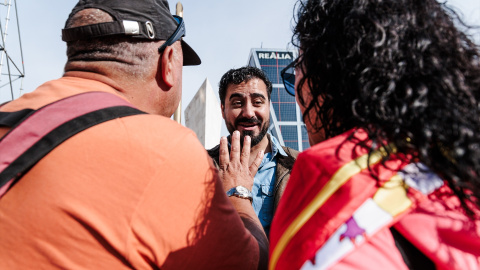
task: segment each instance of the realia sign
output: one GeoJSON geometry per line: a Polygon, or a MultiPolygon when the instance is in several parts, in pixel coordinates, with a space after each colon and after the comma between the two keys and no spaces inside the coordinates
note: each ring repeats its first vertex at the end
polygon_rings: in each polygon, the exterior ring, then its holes
{"type": "Polygon", "coordinates": [[[282,52],[268,51],[265,51],[261,52],[257,52],[258,60],[267,59],[285,60],[289,60],[293,59],[293,54],[290,52],[282,52]]]}

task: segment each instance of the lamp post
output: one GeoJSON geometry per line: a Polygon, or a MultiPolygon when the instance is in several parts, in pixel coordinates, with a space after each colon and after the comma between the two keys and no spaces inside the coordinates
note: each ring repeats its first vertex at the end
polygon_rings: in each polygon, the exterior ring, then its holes
{"type": "MultiPolygon", "coordinates": [[[[181,116],[182,100],[180,100],[179,104],[175,112],[174,113],[174,120],[179,123],[181,124],[181,116]]],[[[183,5],[179,2],[177,2],[176,7],[176,15],[178,16],[183,17],[183,5]]]]}

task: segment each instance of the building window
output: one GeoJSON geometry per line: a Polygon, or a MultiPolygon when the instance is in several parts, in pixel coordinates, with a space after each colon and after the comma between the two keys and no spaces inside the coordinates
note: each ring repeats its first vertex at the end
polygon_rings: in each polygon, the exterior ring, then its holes
{"type": "Polygon", "coordinates": [[[298,149],[298,139],[297,126],[288,125],[280,125],[279,127],[282,134],[285,146],[295,149],[298,149]]]}

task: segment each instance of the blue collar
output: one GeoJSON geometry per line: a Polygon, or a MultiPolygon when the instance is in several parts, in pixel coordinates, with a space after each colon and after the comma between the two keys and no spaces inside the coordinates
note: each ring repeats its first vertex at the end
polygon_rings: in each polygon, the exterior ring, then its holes
{"type": "Polygon", "coordinates": [[[276,156],[278,153],[282,155],[283,156],[287,156],[286,152],[285,152],[276,138],[269,133],[268,134],[267,132],[266,137],[267,135],[271,143],[272,153],[272,157],[276,156]]]}

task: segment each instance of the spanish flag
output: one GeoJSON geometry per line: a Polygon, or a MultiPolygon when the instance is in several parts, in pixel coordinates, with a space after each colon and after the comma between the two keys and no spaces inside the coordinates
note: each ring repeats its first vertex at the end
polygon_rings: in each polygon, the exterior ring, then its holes
{"type": "Polygon", "coordinates": [[[390,158],[384,166],[380,165],[385,153],[380,149],[369,154],[365,148],[355,147],[355,143],[345,139],[354,132],[356,138],[363,140],[367,138],[366,132],[359,130],[348,132],[316,145],[300,154],[293,168],[289,182],[273,221],[270,236],[270,260],[269,269],[299,269],[308,264],[314,265],[321,264],[315,269],[324,269],[342,258],[368,237],[393,222],[401,215],[407,213],[413,202],[409,197],[405,183],[398,172],[407,165],[404,158],[390,158]],[[387,179],[379,182],[371,176],[372,171],[380,179],[387,179]]]}

